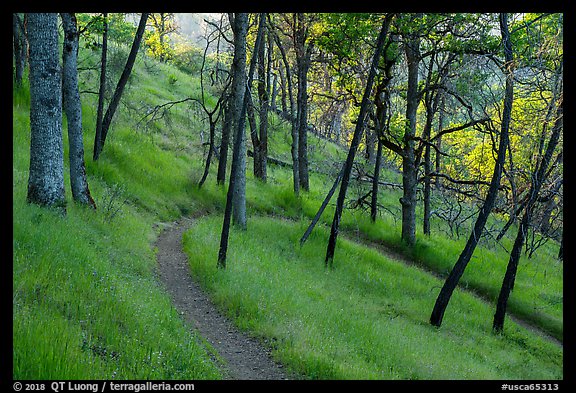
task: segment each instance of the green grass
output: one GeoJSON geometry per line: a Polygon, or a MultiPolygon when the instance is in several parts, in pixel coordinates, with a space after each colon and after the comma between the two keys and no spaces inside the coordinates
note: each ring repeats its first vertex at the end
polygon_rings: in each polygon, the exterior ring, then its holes
{"type": "MultiPolygon", "coordinates": [[[[523,319],[539,327],[561,341],[563,337],[563,263],[556,259],[557,244],[549,244],[539,250],[530,260],[523,254],[520,260],[514,288],[508,303],[508,310],[523,319]]],[[[447,278],[447,276],[461,253],[468,235],[462,237],[458,240],[448,238],[438,231],[429,236],[419,236],[416,246],[410,249],[403,244],[399,236],[400,228],[392,226],[390,220],[374,224],[364,216],[358,216],[354,221],[348,220],[348,228],[359,228],[365,236],[371,240],[385,243],[411,259],[447,278]]],[[[489,245],[484,241],[477,248],[461,280],[461,285],[489,299],[495,306],[510,255],[501,246],[489,245]]],[[[505,238],[503,242],[509,251],[511,248],[511,240],[505,238]]],[[[448,308],[447,314],[453,313],[448,308]]]]}
{"type": "Polygon", "coordinates": [[[169,298],[159,285],[154,273],[155,259],[149,244],[153,236],[150,217],[145,217],[125,207],[122,215],[110,220],[99,213],[69,204],[66,218],[42,208],[25,204],[25,194],[21,191],[14,194],[13,255],[14,379],[126,379],[219,378],[218,370],[209,361],[206,351],[194,334],[190,334],[171,305],[169,298]]]}
{"type": "MultiPolygon", "coordinates": [[[[221,374],[209,360],[210,347],[185,326],[156,278],[153,244],[159,229],[156,223],[171,221],[183,215],[211,214],[185,235],[192,267],[217,301],[244,328],[275,343],[275,355],[295,371],[309,378],[408,379],[491,379],[562,379],[562,351],[507,320],[504,335],[496,336],[490,332],[493,309],[459,289],[450,303],[442,329],[433,329],[426,321],[442,282],[424,271],[382,257],[375,251],[343,240],[357,236],[386,244],[442,275],[449,272],[466,239],[454,240],[443,235],[442,223],[434,222],[435,233],[428,239],[419,234],[415,249],[407,249],[400,240],[398,191],[381,188],[380,200],[391,212],[384,211],[374,225],[365,212],[344,210],[334,269],[326,272],[323,266],[328,226],[333,218],[335,197],[302,250],[296,245],[334,180],[325,171],[337,172],[330,162],[343,159],[346,152],[334,144],[309,135],[311,169],[310,192],[294,197],[290,170],[269,165],[267,184],[252,177],[252,160],[248,159],[247,178],[248,232],[231,231],[228,270],[220,271],[215,268],[226,188],[215,186],[216,163],[201,191],[197,187],[204,164],[202,137],[207,141],[208,129],[200,111],[190,102],[173,107],[164,118],[147,123],[141,116],[152,106],[200,94],[198,78],[186,74],[169,65],[139,58],[98,163],[91,160],[96,108],[96,95],[82,94],[86,168],[91,191],[98,206],[97,212],[75,205],[71,200],[67,164],[67,135],[64,127],[67,216],[25,203],[29,160],[29,95],[27,83],[13,93],[13,375],[15,379],[221,379],[221,374]],[[173,85],[166,81],[171,73],[178,79],[173,85]]],[[[509,302],[509,310],[561,337],[562,333],[562,266],[552,258],[558,245],[550,243],[529,260],[521,259],[516,285],[509,302]]],[[[493,298],[498,291],[508,254],[485,243],[477,250],[462,280],[464,285],[493,298]]],[[[270,115],[270,156],[291,162],[289,125],[270,115]]],[[[81,74],[81,90],[96,91],[98,78],[86,71],[81,74]]],[[[82,50],[79,58],[86,69],[98,63],[98,53],[82,50]]],[[[383,180],[399,183],[398,172],[383,170],[383,180]]],[[[351,184],[349,198],[363,191],[351,184]]]]}
{"type": "MultiPolygon", "coordinates": [[[[100,160],[94,163],[91,158],[91,142],[94,136],[93,97],[83,97],[83,105],[87,171],[91,192],[98,206],[96,211],[75,205],[71,200],[67,167],[67,148],[65,158],[65,181],[67,193],[67,213],[64,217],[50,210],[26,203],[29,151],[29,93],[26,85],[13,94],[13,378],[21,379],[221,379],[221,371],[210,361],[210,350],[202,339],[190,331],[171,304],[169,297],[158,281],[155,271],[156,262],[152,243],[156,236],[154,223],[174,219],[204,206],[214,206],[214,200],[191,198],[195,191],[189,181],[195,165],[186,153],[167,152],[151,139],[137,134],[123,112],[115,123],[100,160]]],[[[67,146],[67,135],[64,127],[64,141],[67,146]]],[[[137,68],[135,72],[146,72],[137,68]]]]}
{"type": "MultiPolygon", "coordinates": [[[[401,191],[385,188],[380,190],[379,202],[387,206],[390,211],[383,210],[375,223],[371,223],[368,212],[360,210],[344,210],[341,222],[341,231],[346,235],[383,244],[442,276],[447,277],[463,248],[468,237],[467,229],[462,229],[463,235],[458,239],[446,236],[447,224],[436,218],[432,219],[432,236],[421,235],[421,222],[418,218],[416,247],[409,248],[401,240],[401,221],[390,212],[401,214],[398,199],[402,196],[401,191]]],[[[523,254],[520,261],[514,290],[511,294],[508,304],[509,311],[545,331],[559,340],[563,340],[563,264],[556,259],[558,244],[552,241],[540,248],[530,260],[523,254]]],[[[327,174],[315,173],[311,176],[311,190],[297,198],[293,195],[290,170],[270,166],[268,180],[265,184],[253,178],[249,160],[247,191],[247,201],[252,213],[282,216],[303,220],[307,225],[317,211],[333,181],[327,174]]],[[[507,250],[511,249],[516,226],[513,226],[502,240],[504,248],[483,238],[476,250],[461,280],[461,285],[496,303],[509,257],[507,250]]],[[[316,227],[329,228],[332,222],[337,191],[316,227]]],[[[399,174],[384,168],[381,178],[394,183],[400,183],[399,174]]],[[[359,192],[351,185],[347,194],[351,197],[359,192]]],[[[420,203],[417,210],[418,217],[422,217],[422,207],[420,203]]],[[[488,225],[492,225],[499,218],[491,217],[488,225]]],[[[338,248],[335,255],[336,264],[339,258],[338,248]]],[[[447,316],[453,312],[449,305],[447,316]]]]}
{"type": "Polygon", "coordinates": [[[441,285],[441,281],[415,267],[408,267],[377,252],[340,238],[338,246],[338,262],[333,269],[325,269],[323,259],[328,231],[317,230],[302,249],[297,244],[305,228],[305,223],[258,217],[251,217],[248,231],[232,230],[226,271],[216,268],[218,237],[221,221],[218,217],[201,218],[184,236],[185,251],[189,254],[191,269],[220,306],[240,327],[274,343],[274,356],[295,371],[310,378],[331,379],[562,379],[562,349],[507,320],[503,335],[494,335],[491,331],[491,308],[464,291],[457,290],[451,304],[452,310],[441,330],[428,324],[428,313],[435,299],[435,289],[441,285]]]}
{"type": "MultiPolygon", "coordinates": [[[[377,222],[371,223],[368,212],[361,210],[344,210],[340,226],[342,231],[349,236],[382,244],[446,278],[465,245],[473,219],[461,229],[462,235],[458,239],[445,235],[449,230],[447,224],[436,217],[432,218],[432,233],[429,237],[422,234],[422,202],[417,206],[417,242],[414,248],[407,247],[401,240],[400,206],[398,201],[402,194],[399,190],[381,187],[379,193],[379,200],[388,210],[381,209],[377,222]]],[[[558,243],[551,241],[541,247],[529,260],[523,253],[520,260],[515,286],[508,303],[509,311],[547,332],[559,340],[563,340],[563,263],[557,260],[558,243]]],[[[299,219],[309,222],[316,213],[327,191],[332,185],[333,180],[328,174],[312,173],[310,192],[302,194],[296,199],[291,192],[291,175],[289,170],[269,166],[273,168],[267,185],[255,180],[248,169],[247,200],[254,214],[271,214],[299,219]]],[[[461,280],[461,285],[496,303],[517,227],[513,225],[498,246],[487,238],[482,238],[461,280]]],[[[331,227],[338,189],[322,216],[317,226],[331,227]]],[[[401,183],[400,175],[394,171],[384,167],[381,176],[382,180],[394,183],[401,183]]],[[[366,192],[367,186],[362,189],[352,182],[348,190],[348,198],[358,197],[366,192]]],[[[505,225],[501,218],[492,216],[486,227],[505,225]]],[[[324,162],[333,154],[326,150],[323,156],[317,154],[315,161],[324,162]]],[[[274,136],[271,151],[277,151],[276,144],[281,141],[274,136]]],[[[339,252],[337,248],[335,258],[337,263],[339,252]]],[[[446,314],[452,313],[450,305],[446,314]]],[[[314,143],[327,143],[322,141],[314,143]]]]}

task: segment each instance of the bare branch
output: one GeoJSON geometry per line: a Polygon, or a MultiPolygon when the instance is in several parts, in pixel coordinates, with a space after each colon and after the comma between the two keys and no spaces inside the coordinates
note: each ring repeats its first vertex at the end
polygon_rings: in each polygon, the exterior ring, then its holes
{"type": "Polygon", "coordinates": [[[481,119],[472,121],[461,125],[440,131],[433,137],[430,139],[430,143],[431,142],[441,137],[446,134],[462,130],[476,125],[481,123],[485,123],[489,121],[491,119],[487,118],[483,118],[481,119]]]}

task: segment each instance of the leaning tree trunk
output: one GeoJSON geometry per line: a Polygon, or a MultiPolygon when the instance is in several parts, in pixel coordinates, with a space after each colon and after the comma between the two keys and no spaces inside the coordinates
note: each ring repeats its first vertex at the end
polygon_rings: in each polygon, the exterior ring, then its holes
{"type": "Polygon", "coordinates": [[[148,18],[149,13],[142,13],[137,31],[125,66],[119,80],[107,110],[104,116],[100,138],[95,141],[93,159],[98,160],[106,140],[111,123],[118,106],[125,87],[127,83],[136,59],[137,54],[144,32],[146,26],[146,22],[148,18]]]}
{"type": "Polygon", "coordinates": [[[556,114],[556,119],[550,139],[547,146],[546,152],[535,175],[531,177],[532,181],[531,187],[529,193],[530,196],[526,205],[524,212],[513,247],[502,284],[497,303],[497,306],[493,322],[493,330],[500,333],[503,329],[507,304],[510,293],[514,285],[516,275],[522,249],[525,239],[532,217],[533,209],[544,181],[546,173],[554,151],[558,143],[560,134],[563,127],[563,104],[561,101],[556,114]]]}
{"type": "Polygon", "coordinates": [[[62,109],[62,97],[61,74],[59,59],[57,13],[29,13],[27,17],[27,30],[30,54],[29,60],[30,72],[30,125],[31,129],[30,162],[27,196],[27,202],[41,205],[61,208],[65,213],[65,196],[63,166],[62,109]]]}
{"type": "Polygon", "coordinates": [[[82,109],[78,84],[77,55],[78,57],[79,38],[75,13],[62,13],[61,16],[64,31],[63,52],[62,88],[63,92],[62,97],[64,110],[66,114],[68,131],[70,179],[72,193],[74,201],[96,208],[96,204],[91,196],[88,184],[85,167],[82,122],[82,109]]]}
{"type": "Polygon", "coordinates": [[[435,326],[441,326],[444,314],[450,298],[471,258],[477,244],[482,234],[486,222],[495,202],[498,191],[508,143],[508,135],[511,117],[513,98],[513,84],[512,63],[513,57],[511,44],[508,30],[507,15],[504,13],[500,15],[500,25],[505,56],[506,64],[506,84],[499,145],[497,157],[492,178],[484,204],[480,211],[471,234],[457,261],[444,284],[438,296],[430,318],[430,323],[435,326]]]}
{"type": "Polygon", "coordinates": [[[366,115],[370,104],[370,98],[377,67],[388,30],[391,18],[386,16],[378,37],[366,86],[360,107],[360,111],[353,136],[351,144],[343,169],[341,184],[339,194],[337,200],[334,217],[332,222],[331,231],[326,254],[325,261],[326,266],[332,265],[341,216],[347,189],[354,160],[358,147],[362,137],[366,115]]]}
{"type": "Polygon", "coordinates": [[[344,165],[339,172],[331,188],[322,203],[319,209],[309,225],[307,229],[303,235],[300,240],[300,246],[304,246],[303,245],[311,233],[324,211],[326,207],[330,201],[338,185],[340,184],[345,167],[344,165]]]}

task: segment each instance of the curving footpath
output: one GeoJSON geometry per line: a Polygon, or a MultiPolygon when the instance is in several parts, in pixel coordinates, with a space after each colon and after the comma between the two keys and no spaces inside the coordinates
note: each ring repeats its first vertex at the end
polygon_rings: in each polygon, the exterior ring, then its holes
{"type": "Polygon", "coordinates": [[[183,218],[178,221],[168,225],[166,229],[161,232],[156,242],[159,277],[172,299],[174,305],[179,313],[216,351],[221,359],[213,357],[213,360],[220,364],[225,379],[238,380],[281,380],[288,379],[288,373],[284,371],[283,366],[275,362],[271,357],[271,350],[256,339],[238,330],[228,318],[223,316],[207,295],[191,276],[187,256],[182,249],[182,235],[195,220],[188,218],[183,218]]]}

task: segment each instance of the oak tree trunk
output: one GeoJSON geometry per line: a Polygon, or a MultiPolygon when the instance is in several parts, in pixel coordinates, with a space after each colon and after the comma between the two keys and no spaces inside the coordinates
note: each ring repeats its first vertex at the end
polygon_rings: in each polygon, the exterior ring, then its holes
{"type": "Polygon", "coordinates": [[[405,45],[405,51],[407,60],[408,70],[407,104],[406,109],[406,125],[403,140],[403,151],[402,160],[403,174],[402,178],[403,190],[403,195],[400,199],[402,210],[402,222],[401,237],[409,246],[413,246],[416,241],[416,221],[417,187],[418,182],[417,175],[418,169],[416,165],[415,144],[414,138],[416,133],[416,115],[419,101],[418,88],[418,70],[420,59],[419,47],[420,43],[419,38],[411,38],[405,45]]]}
{"type": "Polygon", "coordinates": [[[65,197],[63,165],[62,106],[61,70],[59,60],[57,13],[29,13],[27,17],[27,30],[30,54],[29,62],[30,70],[30,125],[31,129],[30,162],[27,196],[27,202],[40,205],[61,208],[65,213],[65,197]]]}
{"type": "Polygon", "coordinates": [[[96,146],[100,145],[102,138],[102,131],[104,107],[106,80],[107,58],[108,30],[108,13],[103,13],[103,25],[102,46],[100,70],[99,88],[98,97],[98,102],[96,120],[96,124],[94,146],[94,152],[93,159],[96,160],[96,146]]]}
{"type": "Polygon", "coordinates": [[[295,20],[295,45],[298,83],[297,86],[297,115],[298,141],[298,160],[299,180],[300,188],[309,192],[309,182],[307,146],[307,126],[308,108],[307,103],[308,99],[307,90],[307,76],[310,65],[311,47],[306,45],[307,29],[305,25],[304,16],[302,13],[297,13],[295,20]]]}
{"type": "Polygon", "coordinates": [[[78,84],[78,77],[77,60],[79,43],[76,16],[71,13],[62,13],[61,16],[64,32],[63,51],[62,87],[63,93],[62,95],[63,105],[67,120],[69,149],[69,159],[71,191],[75,201],[96,208],[95,202],[91,196],[88,184],[85,167],[82,122],[82,109],[78,84]]]}
{"type": "MultiPolygon", "coordinates": [[[[244,119],[247,111],[249,90],[254,74],[256,53],[253,53],[252,59],[248,76],[248,81],[243,84],[245,90],[242,101],[239,116],[239,121],[236,125],[235,130],[231,172],[225,207],[224,218],[220,241],[217,265],[220,268],[225,268],[227,255],[230,225],[232,212],[234,208],[233,203],[235,184],[236,180],[245,180],[245,166],[244,171],[240,176],[238,173],[240,167],[239,162],[239,156],[244,154],[244,163],[246,153],[241,151],[241,140],[244,133],[244,119]]],[[[231,16],[231,24],[234,25],[235,43],[239,45],[235,47],[235,51],[244,52],[244,56],[241,52],[239,56],[245,59],[246,53],[245,43],[248,26],[248,14],[236,14],[236,16],[231,16]]],[[[262,38],[262,33],[265,14],[261,14],[259,26],[255,46],[257,48],[262,38]]],[[[244,72],[242,76],[244,80],[246,76],[244,72]]]]}
{"type": "Polygon", "coordinates": [[[497,302],[497,306],[493,322],[493,330],[499,332],[503,331],[506,310],[508,299],[513,288],[523,245],[531,222],[533,210],[543,183],[554,151],[558,143],[560,134],[563,128],[563,104],[561,101],[556,114],[556,120],[547,147],[546,152],[534,176],[531,176],[532,181],[529,193],[529,197],[524,212],[511,253],[497,302]]]}
{"type": "Polygon", "coordinates": [[[236,165],[236,170],[231,173],[231,181],[233,177],[232,198],[232,223],[242,229],[246,229],[246,197],[245,193],[246,185],[246,139],[244,123],[244,119],[246,111],[249,104],[249,96],[246,96],[247,107],[243,108],[244,97],[247,91],[246,72],[246,38],[248,27],[248,13],[238,13],[234,18],[234,56],[232,68],[232,98],[231,102],[234,131],[235,131],[233,153],[233,159],[232,166],[236,165]]]}
{"type": "Polygon", "coordinates": [[[498,191],[503,167],[508,144],[508,136],[511,117],[513,98],[513,81],[512,66],[513,54],[508,29],[507,15],[504,13],[500,15],[500,26],[506,63],[506,83],[499,144],[497,157],[492,178],[484,204],[480,211],[473,229],[467,242],[457,261],[445,282],[436,300],[430,319],[430,323],[435,326],[441,326],[444,314],[452,294],[464,272],[465,269],[470,260],[484,229],[485,224],[494,205],[498,191]]]}
{"type": "Polygon", "coordinates": [[[21,86],[26,62],[27,45],[23,22],[18,14],[14,12],[13,17],[13,42],[14,64],[14,82],[16,86],[21,86]]]}
{"type": "Polygon", "coordinates": [[[326,266],[332,266],[337,238],[339,230],[339,226],[348,184],[354,160],[363,132],[365,120],[370,102],[369,103],[377,67],[388,30],[391,18],[386,16],[382,25],[377,41],[366,86],[361,103],[360,111],[353,136],[351,144],[343,169],[342,178],[339,193],[337,200],[334,217],[332,222],[331,231],[326,254],[325,261],[326,266]]]}
{"type": "Polygon", "coordinates": [[[94,160],[98,159],[105,143],[112,120],[118,106],[125,87],[127,83],[133,67],[145,29],[149,13],[142,13],[133,43],[126,63],[106,112],[103,119],[101,134],[99,139],[95,141],[94,152],[93,156],[94,160]]]}

